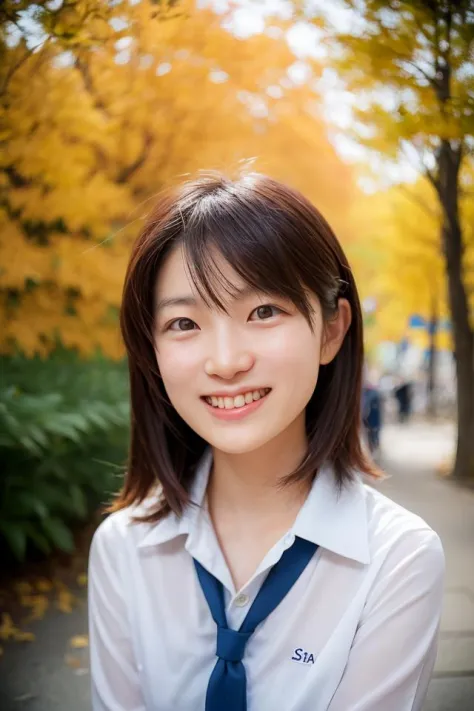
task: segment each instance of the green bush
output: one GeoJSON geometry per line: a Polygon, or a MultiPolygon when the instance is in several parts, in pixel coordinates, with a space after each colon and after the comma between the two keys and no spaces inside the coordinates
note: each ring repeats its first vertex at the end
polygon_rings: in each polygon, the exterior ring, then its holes
{"type": "Polygon", "coordinates": [[[107,501],[119,486],[124,468],[128,439],[129,415],[128,385],[125,362],[115,363],[100,357],[85,361],[69,351],[58,350],[47,359],[28,359],[22,356],[0,357],[0,537],[17,559],[22,561],[31,547],[47,554],[56,548],[69,552],[74,550],[73,530],[78,521],[87,519],[99,503],[107,501]]]}

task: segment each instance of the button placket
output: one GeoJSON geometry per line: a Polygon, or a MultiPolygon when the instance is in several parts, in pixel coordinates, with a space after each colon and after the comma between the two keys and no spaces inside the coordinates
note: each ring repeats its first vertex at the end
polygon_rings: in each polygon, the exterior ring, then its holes
{"type": "Polygon", "coordinates": [[[244,607],[248,605],[250,599],[248,595],[244,593],[239,593],[236,597],[234,601],[234,604],[238,607],[244,607]]]}
{"type": "Polygon", "coordinates": [[[281,557],[284,551],[291,547],[295,541],[295,535],[291,532],[287,532],[275,545],[267,554],[257,570],[245,587],[246,592],[241,591],[233,597],[230,594],[226,601],[227,615],[230,626],[237,630],[243,621],[264,580],[272,567],[276,564],[281,557]]]}
{"type": "Polygon", "coordinates": [[[258,582],[253,584],[247,585],[239,592],[235,596],[229,600],[229,604],[226,611],[229,628],[238,629],[247,615],[259,588],[258,582]]]}

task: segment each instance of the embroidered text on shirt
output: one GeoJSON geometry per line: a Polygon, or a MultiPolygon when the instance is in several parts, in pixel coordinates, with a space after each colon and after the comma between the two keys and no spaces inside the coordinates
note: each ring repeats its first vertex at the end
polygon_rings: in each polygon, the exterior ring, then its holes
{"type": "Polygon", "coordinates": [[[307,652],[301,648],[296,648],[293,653],[291,660],[303,664],[314,664],[315,662],[313,654],[307,652]]]}

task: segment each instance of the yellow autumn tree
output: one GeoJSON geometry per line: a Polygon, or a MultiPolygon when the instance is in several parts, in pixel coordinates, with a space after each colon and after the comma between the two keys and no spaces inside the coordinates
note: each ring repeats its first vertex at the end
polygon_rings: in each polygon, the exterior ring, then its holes
{"type": "Polygon", "coordinates": [[[87,355],[97,348],[114,357],[122,353],[117,327],[122,282],[129,249],[155,194],[166,184],[200,168],[232,169],[248,158],[255,158],[253,167],[271,173],[305,191],[334,223],[342,238],[350,239],[348,209],[353,197],[352,175],[329,143],[323,121],[313,107],[318,98],[308,86],[299,86],[288,79],[288,70],[295,61],[285,40],[283,24],[278,32],[262,33],[242,41],[223,28],[223,17],[199,8],[190,0],[180,2],[75,0],[30,3],[8,0],[1,11],[0,66],[0,286],[1,350],[21,349],[28,354],[49,352],[57,339],[87,355]]]}
{"type": "Polygon", "coordinates": [[[377,343],[385,340],[398,341],[405,337],[410,316],[417,313],[428,322],[435,312],[438,317],[447,316],[446,285],[439,239],[439,216],[423,181],[415,185],[397,185],[374,194],[360,197],[357,217],[355,223],[359,238],[354,248],[354,267],[362,287],[362,298],[372,298],[376,304],[376,316],[370,330],[371,343],[377,343]]]}
{"type": "MultiPolygon", "coordinates": [[[[460,480],[474,480],[474,338],[470,301],[464,282],[466,243],[461,217],[465,172],[472,170],[474,128],[472,54],[474,39],[474,0],[435,0],[423,2],[416,0],[333,0],[331,10],[345,9],[352,21],[350,26],[345,22],[341,32],[327,22],[327,46],[345,88],[354,98],[354,129],[359,141],[386,159],[396,160],[408,154],[416,164],[418,174],[429,181],[442,217],[440,226],[448,288],[449,303],[456,360],[457,430],[457,448],[453,476],[460,480]]],[[[317,3],[315,12],[324,11],[330,3],[317,3]]]]}

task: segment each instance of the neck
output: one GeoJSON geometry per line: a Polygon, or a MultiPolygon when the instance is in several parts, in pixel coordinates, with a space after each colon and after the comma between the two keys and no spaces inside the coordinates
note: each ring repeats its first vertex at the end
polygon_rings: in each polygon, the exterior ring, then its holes
{"type": "Polygon", "coordinates": [[[208,500],[211,513],[221,512],[237,521],[259,520],[264,525],[265,520],[279,521],[296,512],[305,500],[311,484],[307,482],[300,482],[282,487],[279,482],[297,468],[306,454],[307,446],[304,417],[293,423],[286,431],[264,446],[251,452],[240,454],[230,454],[217,450],[213,451],[213,466],[208,487],[208,500]]]}

